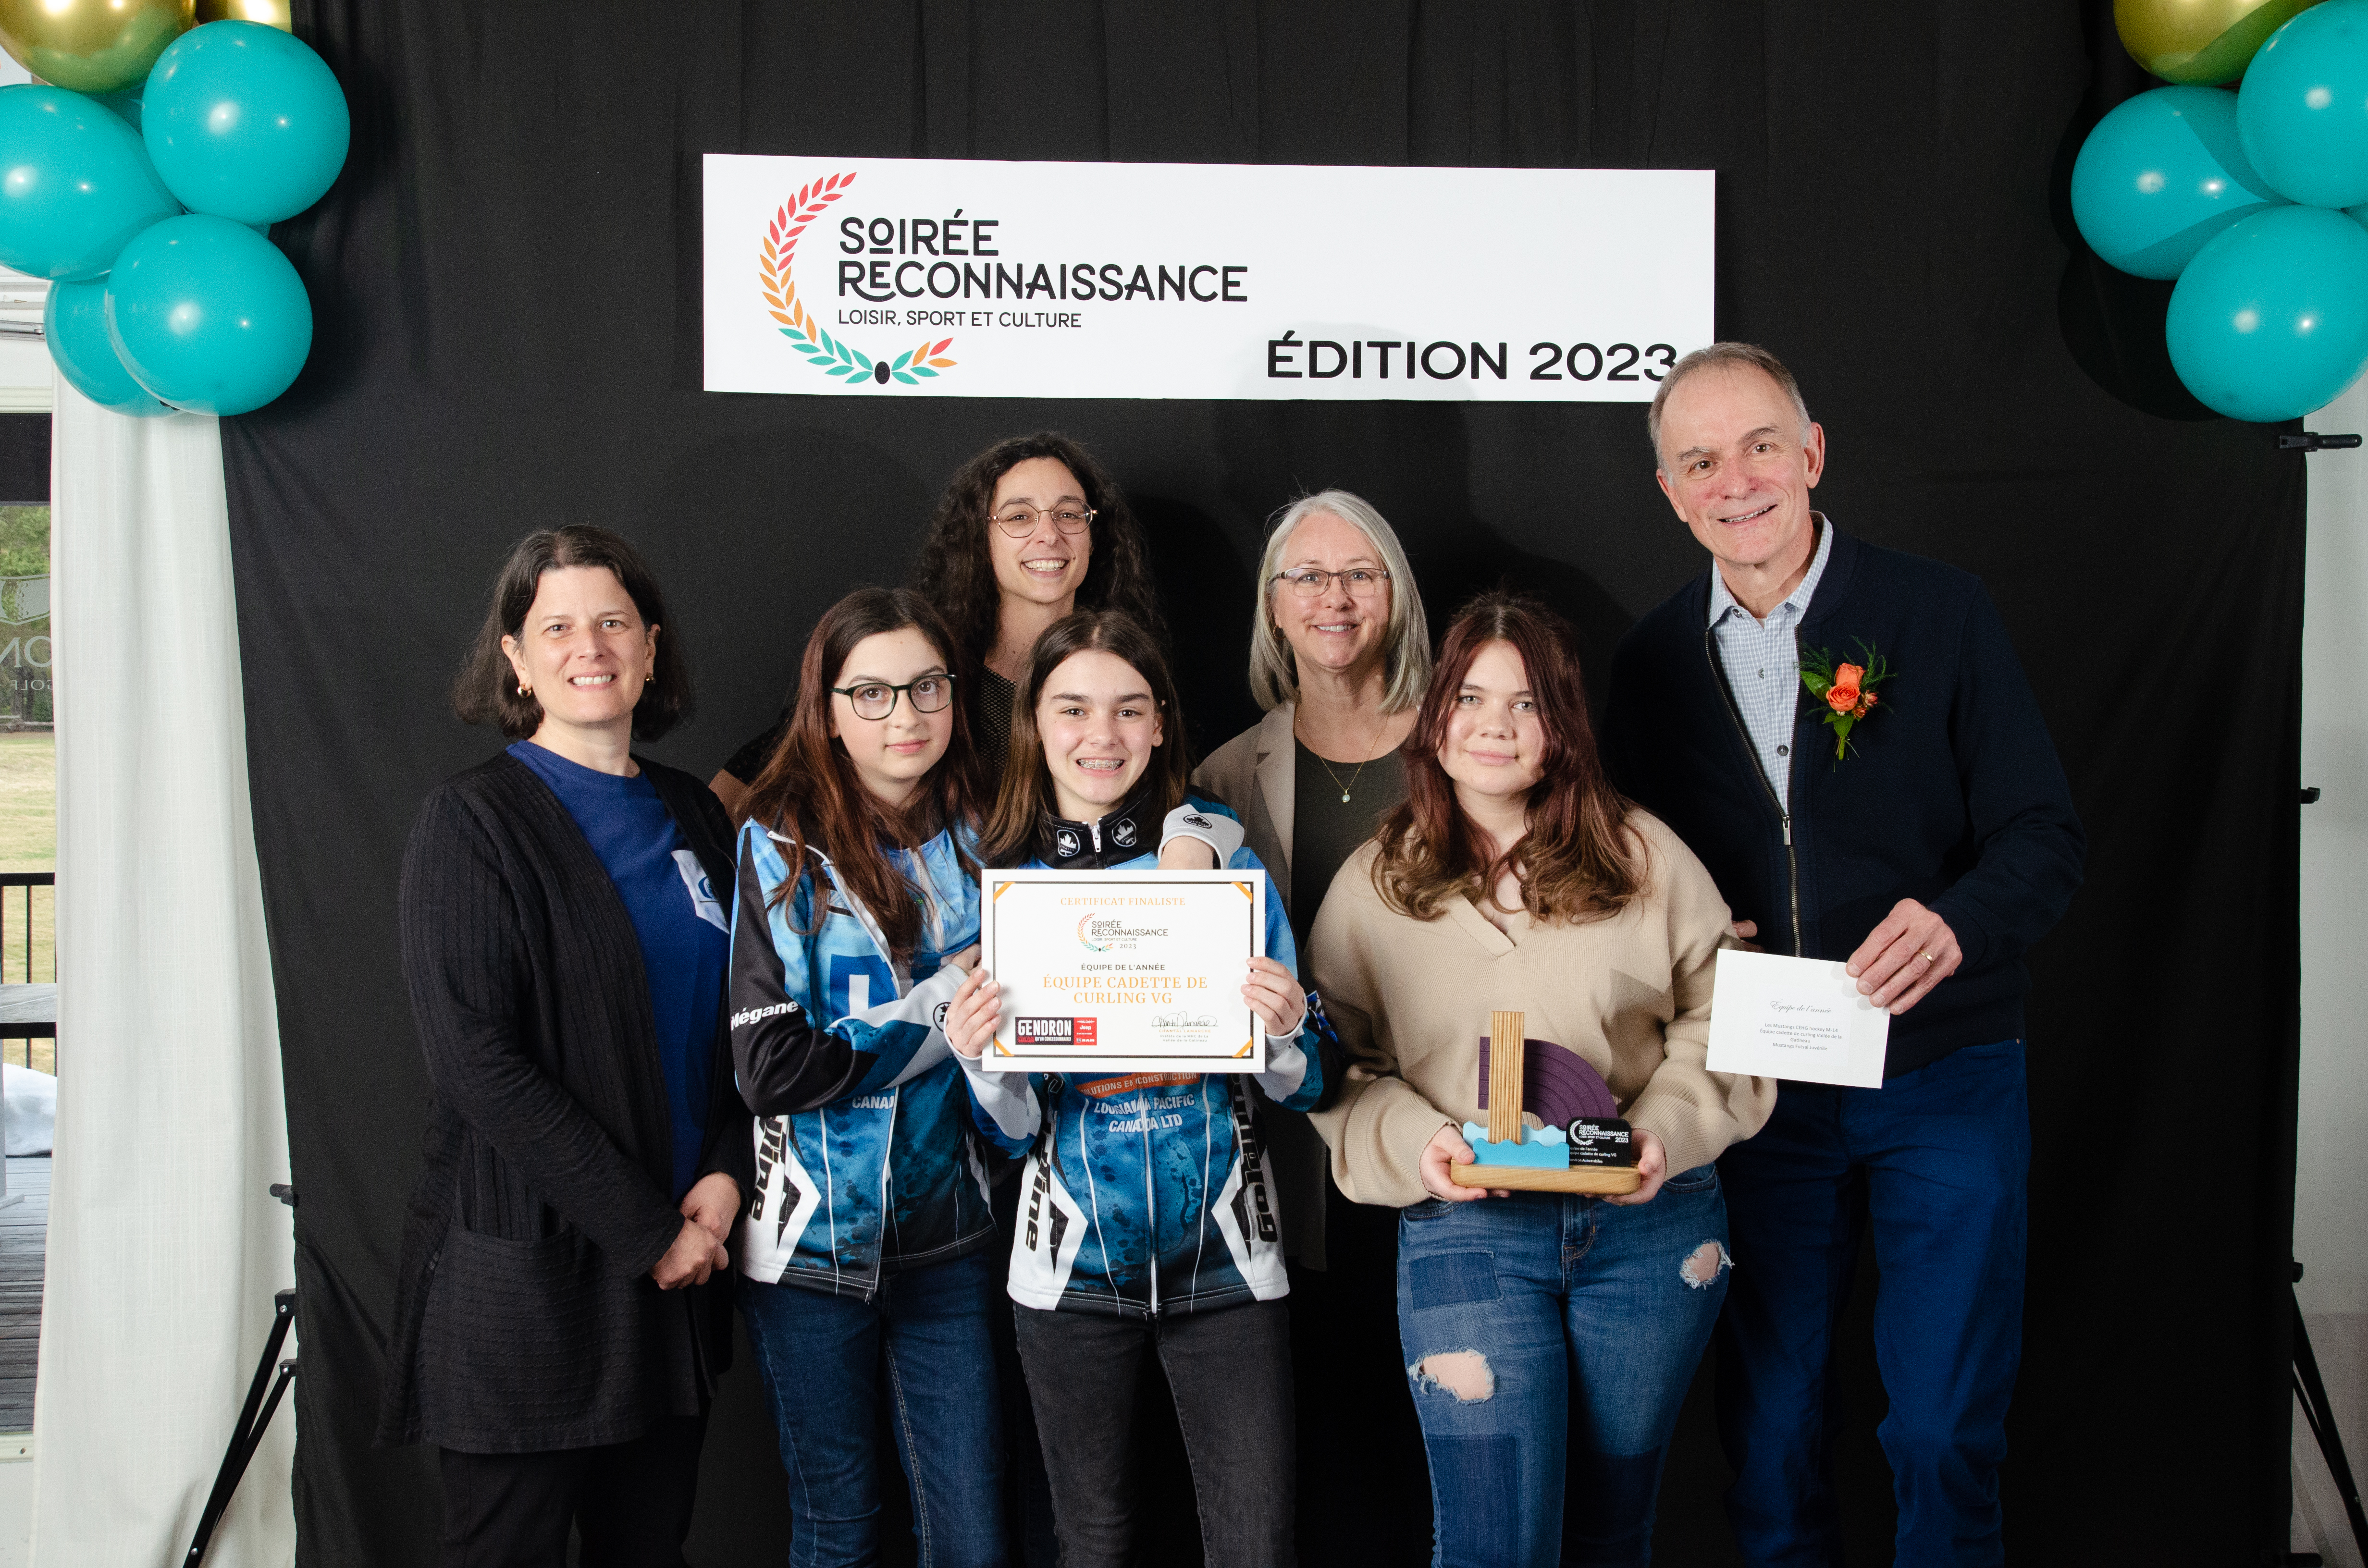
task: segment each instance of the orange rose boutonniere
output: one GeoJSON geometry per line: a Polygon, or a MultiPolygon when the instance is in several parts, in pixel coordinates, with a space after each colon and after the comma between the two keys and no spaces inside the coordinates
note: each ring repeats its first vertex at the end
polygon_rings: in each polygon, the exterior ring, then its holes
{"type": "Polygon", "coordinates": [[[1839,760],[1850,751],[1850,737],[1853,729],[1875,710],[1879,699],[1877,687],[1895,673],[1876,649],[1861,640],[1855,640],[1862,663],[1836,663],[1827,650],[1803,650],[1801,656],[1801,679],[1824,710],[1819,717],[1837,735],[1836,760],[1839,760]]]}

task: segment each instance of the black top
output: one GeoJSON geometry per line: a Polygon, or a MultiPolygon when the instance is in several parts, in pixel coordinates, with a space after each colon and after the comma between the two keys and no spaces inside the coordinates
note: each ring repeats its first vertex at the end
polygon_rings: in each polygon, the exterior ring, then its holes
{"type": "Polygon", "coordinates": [[[1016,694],[1016,685],[981,662],[973,679],[972,733],[990,802],[998,786],[1009,755],[1012,709],[1016,694]]]}
{"type": "Polygon", "coordinates": [[[739,747],[724,763],[723,770],[744,785],[752,785],[778,745],[790,722],[791,711],[786,708],[771,726],[739,747]]]}
{"type": "MultiPolygon", "coordinates": [[[[441,784],[424,803],[407,846],[401,879],[400,925],[404,971],[431,1083],[422,1172],[408,1210],[390,1332],[379,1440],[488,1453],[541,1451],[627,1442],[668,1415],[697,1415],[730,1354],[729,1272],[700,1287],[662,1293],[648,1276],[685,1222],[670,1197],[673,1132],[640,941],[615,884],[564,804],[526,765],[505,754],[441,784]]],[[[731,827],[714,796],[693,776],[636,758],[714,886],[732,886],[731,827]]],[[[749,1191],[754,1156],[749,1115],[734,1088],[727,1038],[719,1017],[700,1175],[723,1170],[749,1191]]]]}
{"type": "Polygon", "coordinates": [[[1796,696],[1789,802],[1777,800],[1728,693],[1709,629],[1707,573],[1636,623],[1613,653],[1603,735],[1604,757],[1619,788],[1670,826],[1710,870],[1736,916],[1759,923],[1758,942],[1772,951],[1843,961],[1903,897],[1939,912],[1964,949],[1961,968],[1890,1026],[1886,1076],[1911,1071],[1964,1046],[2021,1036],[2028,982],[2021,953],[2058,921],[2080,881],[2086,844],[2051,737],[2003,623],[1976,577],[1931,561],[1861,543],[1837,530],[1827,565],[1800,628],[1800,645],[1856,662],[1861,639],[1890,664],[1879,707],[1855,728],[1844,759],[1814,703],[1796,696]]]}
{"type": "Polygon", "coordinates": [[[1396,747],[1364,764],[1328,762],[1295,739],[1290,890],[1287,896],[1293,934],[1299,951],[1305,954],[1314,921],[1340,866],[1372,835],[1383,816],[1407,798],[1403,757],[1396,747]],[[1351,799],[1342,801],[1344,790],[1351,799]]]}

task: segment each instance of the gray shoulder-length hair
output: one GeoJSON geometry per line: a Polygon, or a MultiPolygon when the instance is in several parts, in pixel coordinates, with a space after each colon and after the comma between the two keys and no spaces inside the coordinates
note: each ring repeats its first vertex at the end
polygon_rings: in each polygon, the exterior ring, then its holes
{"type": "Polygon", "coordinates": [[[1249,685],[1263,710],[1298,700],[1300,693],[1295,657],[1272,612],[1273,596],[1281,589],[1275,580],[1283,568],[1290,539],[1299,524],[1314,515],[1330,513],[1363,532],[1391,579],[1391,612],[1385,630],[1385,685],[1383,711],[1394,713],[1416,707],[1427,687],[1432,661],[1425,612],[1409,562],[1395,530],[1370,503],[1345,490],[1329,489],[1294,500],[1279,513],[1271,526],[1258,572],[1260,597],[1250,636],[1249,685]]]}

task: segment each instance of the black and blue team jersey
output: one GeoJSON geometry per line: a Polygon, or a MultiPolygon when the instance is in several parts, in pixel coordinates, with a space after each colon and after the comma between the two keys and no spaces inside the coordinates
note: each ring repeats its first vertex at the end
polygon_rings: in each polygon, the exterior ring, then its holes
{"type": "MultiPolygon", "coordinates": [[[[1136,1316],[1202,1311],[1288,1294],[1274,1189],[1263,1165],[1253,1120],[1251,1075],[1153,1073],[1100,1076],[994,1073],[962,1058],[979,1128],[990,1141],[1011,1153],[1028,1153],[1008,1282],[1011,1298],[1025,1306],[1136,1316]]],[[[1267,1072],[1255,1076],[1256,1092],[1290,1109],[1310,1109],[1322,1095],[1319,1006],[1311,993],[1307,1020],[1295,1039],[1269,1040],[1267,1072]]],[[[1064,824],[1081,843],[1061,864],[1137,870],[1156,867],[1156,851],[1116,859],[1106,854],[1096,824],[1064,824]]],[[[1296,952],[1282,901],[1269,881],[1266,902],[1266,953],[1296,975],[1296,952]]],[[[1267,873],[1249,849],[1233,847],[1226,868],[1267,873]]]]}
{"type": "Polygon", "coordinates": [[[945,831],[902,858],[925,915],[920,940],[907,963],[895,962],[871,914],[828,878],[829,858],[808,846],[808,870],[785,900],[770,901],[789,872],[778,835],[751,821],[740,833],[729,1001],[734,1064],[740,1092],[755,1113],[756,1172],[735,1247],[741,1270],[756,1279],[870,1298],[885,1269],[945,1261],[988,1244],[993,1234],[985,1174],[970,1122],[965,1089],[939,1024],[962,974],[943,961],[978,938],[979,882],[962,862],[971,843],[945,831]],[[824,919],[813,918],[817,900],[827,901],[824,919]]]}
{"type": "MultiPolygon", "coordinates": [[[[730,959],[730,1033],[737,1087],[754,1113],[756,1170],[734,1247],[741,1272],[759,1280],[870,1298],[885,1271],[949,1261],[992,1240],[985,1171],[965,1086],[942,1030],[943,1013],[964,975],[944,961],[977,941],[980,925],[973,833],[942,831],[916,850],[897,852],[923,914],[923,931],[909,961],[895,961],[871,913],[831,879],[829,857],[808,846],[808,869],[786,899],[772,899],[789,874],[782,836],[752,821],[740,832],[730,959]],[[824,919],[814,919],[817,898],[827,901],[824,919]]],[[[1239,824],[1179,806],[1160,835],[1200,837],[1222,856],[1239,843],[1239,824]]]]}

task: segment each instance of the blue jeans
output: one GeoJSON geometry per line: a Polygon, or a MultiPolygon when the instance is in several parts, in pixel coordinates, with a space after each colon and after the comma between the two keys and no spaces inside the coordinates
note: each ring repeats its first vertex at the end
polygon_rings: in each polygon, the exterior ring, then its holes
{"type": "Polygon", "coordinates": [[[2022,1041],[2008,1040],[1963,1049],[1873,1089],[1784,1083],[1769,1125],[1722,1157],[1738,1267],[1719,1335],[1718,1399],[1722,1440],[1737,1474],[1726,1503],[1744,1558],[1752,1564],[1840,1564],[1841,1533],[1830,1481],[1829,1369],[1832,1335],[1852,1277],[1860,1237],[1856,1204],[1862,1190],[1880,1274],[1873,1332],[1889,1410],[1877,1433],[1894,1474],[1898,1514],[1896,1561],[1903,1568],[2004,1562],[1997,1473],[2005,1451],[2004,1422],[2021,1356],[2029,1132],[2022,1041]]]}
{"type": "Polygon", "coordinates": [[[1003,1563],[1000,1421],[988,1316],[993,1290],[993,1259],[982,1250],[949,1263],[889,1275],[871,1301],[744,1278],[735,1282],[764,1387],[776,1417],[794,1519],[788,1560],[794,1568],[874,1564],[879,1559],[880,1486],[874,1437],[882,1373],[897,1447],[911,1490],[915,1531],[921,1568],[984,1568],[1003,1563]]]}
{"type": "Polygon", "coordinates": [[[1706,1165],[1673,1176],[1649,1204],[1626,1208],[1579,1196],[1525,1193],[1463,1202],[1426,1200],[1401,1212],[1397,1279],[1400,1334],[1431,1472],[1437,1564],[1497,1568],[1648,1562],[1654,1509],[1668,1438],[1725,1293],[1728,1260],[1724,1201],[1715,1168],[1706,1165]]]}

